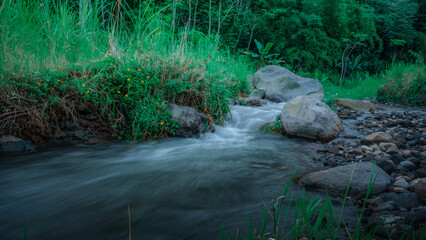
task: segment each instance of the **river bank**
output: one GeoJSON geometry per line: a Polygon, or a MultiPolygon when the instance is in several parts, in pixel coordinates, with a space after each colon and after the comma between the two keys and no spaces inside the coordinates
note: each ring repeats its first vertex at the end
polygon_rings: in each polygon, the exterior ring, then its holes
{"type": "MultiPolygon", "coordinates": [[[[332,168],[358,162],[373,162],[391,176],[391,183],[384,192],[372,196],[367,200],[362,223],[369,228],[384,223],[388,226],[380,227],[377,234],[385,238],[389,237],[399,239],[409,232],[414,232],[417,240],[425,234],[424,224],[426,220],[425,201],[426,193],[426,109],[422,107],[413,107],[391,104],[375,105],[380,109],[364,112],[351,109],[339,109],[338,114],[342,121],[345,129],[341,136],[327,144],[318,150],[318,155],[312,160],[320,162],[325,166],[332,168]]],[[[358,199],[357,205],[361,207],[365,199],[358,199]]]]}

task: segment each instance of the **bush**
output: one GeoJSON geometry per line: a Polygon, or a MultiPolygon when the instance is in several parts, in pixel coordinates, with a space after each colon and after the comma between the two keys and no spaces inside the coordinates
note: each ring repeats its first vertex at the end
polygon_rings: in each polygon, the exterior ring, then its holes
{"type": "Polygon", "coordinates": [[[391,102],[411,105],[418,106],[426,106],[426,75],[425,66],[422,64],[407,64],[401,63],[399,64],[395,64],[388,70],[382,74],[382,78],[384,78],[387,83],[378,89],[377,94],[377,100],[380,102],[391,102]]]}

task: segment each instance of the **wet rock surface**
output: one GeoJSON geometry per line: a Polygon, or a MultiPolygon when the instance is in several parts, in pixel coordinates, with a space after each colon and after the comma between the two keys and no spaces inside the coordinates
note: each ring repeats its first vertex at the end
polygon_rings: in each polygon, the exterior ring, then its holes
{"type": "Polygon", "coordinates": [[[338,137],[343,128],[342,127],[342,122],[339,118],[336,113],[331,110],[326,104],[311,96],[299,96],[292,99],[285,104],[280,117],[283,127],[283,131],[286,135],[318,140],[324,142],[328,142],[338,137]]]}
{"type": "MultiPolygon", "coordinates": [[[[384,106],[383,108],[377,107],[368,111],[357,111],[347,108],[340,109],[337,113],[343,121],[344,130],[338,138],[322,146],[314,160],[332,169],[336,169],[356,163],[376,163],[378,168],[390,175],[391,182],[382,193],[372,193],[367,201],[367,207],[363,221],[366,226],[372,226],[386,222],[388,229],[380,228],[377,233],[383,237],[387,237],[388,230],[391,237],[399,239],[407,228],[413,227],[415,234],[420,234],[426,218],[426,177],[426,109],[401,106],[384,106]]],[[[361,206],[364,199],[360,199],[357,203],[361,206]]]]}

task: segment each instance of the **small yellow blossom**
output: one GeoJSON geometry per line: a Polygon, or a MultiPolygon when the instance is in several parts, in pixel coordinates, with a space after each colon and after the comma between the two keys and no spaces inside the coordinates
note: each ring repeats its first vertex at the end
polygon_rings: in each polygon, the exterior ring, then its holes
{"type": "Polygon", "coordinates": [[[138,67],[138,71],[142,71],[139,69],[138,67]]]}
{"type": "Polygon", "coordinates": [[[142,100],[139,100],[139,102],[142,102],[142,100]]]}
{"type": "Polygon", "coordinates": [[[57,82],[59,83],[60,81],[58,78],[57,82]]]}
{"type": "Polygon", "coordinates": [[[84,87],[87,85],[83,84],[81,85],[84,87]]]}
{"type": "Polygon", "coordinates": [[[131,86],[131,84],[128,84],[128,86],[131,86]]]}
{"type": "Polygon", "coordinates": [[[122,92],[118,90],[117,92],[120,93],[122,92]]]}
{"type": "Polygon", "coordinates": [[[150,77],[151,76],[147,76],[148,80],[150,77]]]}
{"type": "Polygon", "coordinates": [[[159,103],[156,104],[159,105],[159,103]]]}
{"type": "Polygon", "coordinates": [[[142,83],[144,83],[144,80],[142,80],[142,83]]]}
{"type": "Polygon", "coordinates": [[[90,90],[87,90],[87,93],[90,93],[90,90]]]}
{"type": "Polygon", "coordinates": [[[59,67],[62,68],[61,64],[59,67]]]}
{"type": "Polygon", "coordinates": [[[127,78],[128,81],[130,81],[130,78],[127,78]]]}
{"type": "Polygon", "coordinates": [[[160,122],[161,125],[165,124],[163,123],[165,122],[160,122]]]}
{"type": "Polygon", "coordinates": [[[86,75],[84,75],[84,78],[86,78],[86,75]]]}
{"type": "Polygon", "coordinates": [[[38,86],[41,86],[41,84],[42,83],[38,82],[38,86]]]}
{"type": "Polygon", "coordinates": [[[111,62],[110,65],[113,65],[111,62]]]}
{"type": "Polygon", "coordinates": [[[131,61],[134,61],[134,59],[131,59],[131,61]]]}
{"type": "Polygon", "coordinates": [[[128,71],[130,71],[129,67],[127,70],[128,71]]]}
{"type": "Polygon", "coordinates": [[[128,97],[127,93],[125,96],[126,97],[128,97]]]}

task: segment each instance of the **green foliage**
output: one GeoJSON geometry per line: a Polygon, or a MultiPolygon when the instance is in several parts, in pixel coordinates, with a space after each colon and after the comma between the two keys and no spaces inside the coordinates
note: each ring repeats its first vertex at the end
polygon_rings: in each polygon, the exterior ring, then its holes
{"type": "Polygon", "coordinates": [[[386,79],[387,83],[383,86],[377,91],[377,100],[381,102],[390,102],[408,104],[418,106],[426,106],[426,69],[425,65],[407,64],[399,63],[393,65],[390,69],[386,71],[382,74],[382,78],[386,79]]]}
{"type": "Polygon", "coordinates": [[[275,121],[264,125],[262,128],[259,128],[258,132],[269,133],[275,133],[282,134],[283,132],[283,126],[281,121],[279,117],[277,117],[275,121]]]}
{"type": "MultiPolygon", "coordinates": [[[[167,136],[173,133],[176,126],[170,119],[166,103],[174,103],[191,106],[208,115],[218,124],[222,123],[229,110],[226,99],[248,91],[246,79],[251,71],[247,57],[243,56],[232,56],[227,48],[220,49],[220,43],[200,34],[192,39],[187,38],[195,33],[184,29],[175,35],[163,26],[168,19],[166,12],[170,6],[160,7],[146,2],[132,9],[123,3],[108,1],[90,1],[82,0],[75,3],[66,1],[51,2],[46,0],[40,3],[7,0],[1,9],[0,19],[1,25],[6,27],[0,29],[2,38],[0,47],[1,91],[0,104],[18,112],[27,106],[32,106],[36,114],[24,115],[27,122],[39,122],[41,126],[21,125],[28,128],[38,129],[43,133],[49,122],[68,121],[79,121],[77,114],[74,109],[76,105],[86,104],[101,121],[121,138],[134,139],[147,139],[167,136]],[[17,105],[12,102],[14,95],[26,98],[25,104],[17,105]]],[[[20,129],[15,124],[10,128],[5,128],[1,130],[30,135],[35,130],[27,131],[20,129]]]]}
{"type": "Polygon", "coordinates": [[[265,63],[271,64],[271,60],[273,62],[277,62],[275,58],[274,60],[275,57],[279,56],[279,54],[270,54],[269,52],[271,49],[273,45],[273,43],[269,42],[264,46],[258,41],[256,39],[254,40],[257,48],[257,53],[248,52],[249,56],[250,56],[255,59],[257,59],[258,63],[257,69],[259,69],[264,66],[267,64],[265,63]]]}

